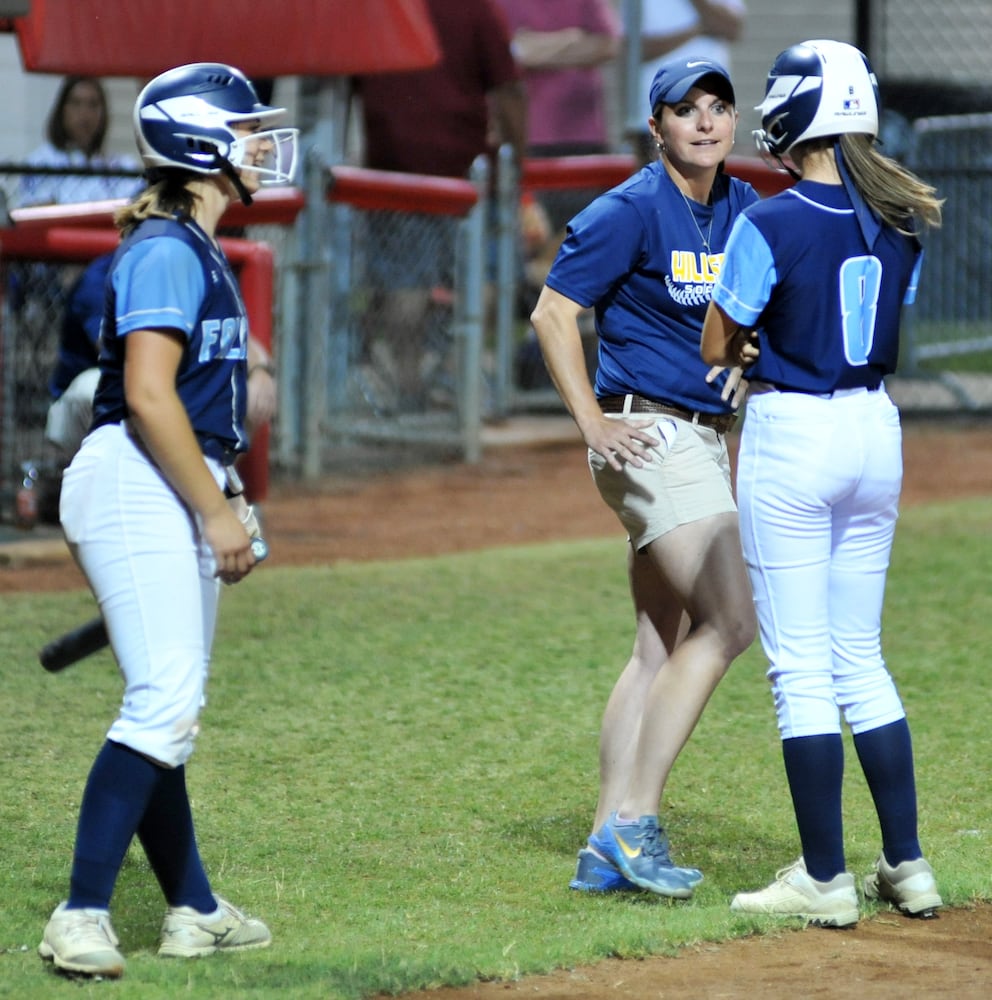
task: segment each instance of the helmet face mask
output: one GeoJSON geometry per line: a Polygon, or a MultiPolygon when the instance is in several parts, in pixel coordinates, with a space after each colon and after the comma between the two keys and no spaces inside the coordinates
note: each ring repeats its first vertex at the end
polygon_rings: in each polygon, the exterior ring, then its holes
{"type": "Polygon", "coordinates": [[[878,136],[879,105],[877,81],[864,55],[854,46],[830,40],[812,40],[793,46],[780,54],[769,72],[764,100],[757,109],[762,115],[762,128],[754,133],[760,152],[781,158],[799,143],[816,138],[852,133],[878,136]]]}
{"type": "Polygon", "coordinates": [[[139,152],[146,168],[177,168],[200,174],[211,175],[249,170],[257,173],[261,184],[285,184],[291,181],[295,167],[298,130],[291,128],[269,129],[246,136],[233,128],[240,123],[271,125],[285,114],[285,109],[272,107],[260,103],[252,85],[240,71],[224,64],[196,63],[170,70],[153,79],[140,93],[134,108],[134,125],[139,152]],[[261,142],[266,150],[264,157],[257,155],[261,142]]]}
{"type": "Polygon", "coordinates": [[[252,133],[238,138],[231,145],[227,158],[239,172],[251,171],[256,174],[262,186],[284,185],[291,183],[295,170],[298,131],[294,128],[275,128],[252,133]]]}

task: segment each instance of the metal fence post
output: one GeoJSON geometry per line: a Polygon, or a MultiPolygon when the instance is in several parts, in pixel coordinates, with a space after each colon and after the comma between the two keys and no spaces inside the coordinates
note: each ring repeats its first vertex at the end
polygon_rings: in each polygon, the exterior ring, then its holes
{"type": "Polygon", "coordinates": [[[457,264],[460,281],[460,293],[456,297],[455,336],[461,347],[460,412],[464,459],[471,464],[477,463],[481,456],[482,393],[482,347],[484,323],[484,287],[488,229],[486,216],[489,208],[489,164],[486,156],[478,156],[470,170],[470,178],[479,193],[476,203],[461,223],[457,264]]]}
{"type": "Polygon", "coordinates": [[[330,319],[331,259],[331,245],[327,237],[329,209],[327,198],[328,175],[323,158],[316,149],[311,149],[307,158],[306,190],[307,206],[304,216],[304,234],[302,260],[304,279],[301,285],[302,294],[301,327],[297,332],[301,340],[300,405],[300,448],[302,477],[312,479],[318,477],[322,471],[323,426],[326,409],[328,373],[325,347],[330,319]]]}
{"type": "Polygon", "coordinates": [[[499,149],[496,194],[496,269],[495,366],[492,407],[494,417],[504,417],[510,408],[513,383],[514,326],[517,300],[518,253],[517,236],[518,232],[519,174],[510,145],[504,144],[499,149]]]}
{"type": "Polygon", "coordinates": [[[641,65],[641,47],[639,43],[643,21],[642,0],[622,0],[622,15],[627,39],[637,39],[639,44],[627,44],[623,61],[622,72],[623,119],[625,136],[636,135],[638,130],[643,127],[643,116],[640,111],[641,91],[640,83],[641,65]]]}
{"type": "Polygon", "coordinates": [[[16,373],[15,362],[17,346],[17,325],[11,321],[11,313],[8,294],[4,290],[0,295],[0,516],[6,516],[8,500],[12,502],[16,478],[16,384],[16,373]]]}
{"type": "Polygon", "coordinates": [[[285,242],[283,259],[277,263],[276,334],[274,340],[274,352],[277,368],[277,418],[274,424],[270,454],[281,468],[297,470],[300,442],[299,408],[300,386],[300,374],[303,370],[299,331],[305,328],[306,315],[305,302],[306,274],[302,261],[305,242],[301,232],[307,221],[305,208],[294,224],[291,237],[285,242]]]}
{"type": "Polygon", "coordinates": [[[352,327],[354,320],[350,308],[350,297],[353,284],[353,213],[347,205],[331,205],[327,214],[329,226],[326,238],[331,249],[331,293],[329,307],[327,349],[328,385],[327,401],[332,425],[348,409],[350,380],[352,375],[352,327]]]}

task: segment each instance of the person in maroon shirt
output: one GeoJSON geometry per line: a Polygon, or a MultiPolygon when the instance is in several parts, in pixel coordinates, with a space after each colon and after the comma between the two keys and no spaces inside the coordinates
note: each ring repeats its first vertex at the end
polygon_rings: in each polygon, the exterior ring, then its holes
{"type": "Polygon", "coordinates": [[[526,140],[526,100],[520,72],[511,51],[511,36],[506,16],[494,0],[426,0],[442,54],[441,62],[428,69],[356,77],[356,92],[361,98],[365,139],[365,165],[374,169],[464,178],[478,154],[492,151],[492,138],[512,144],[518,163],[522,162],[526,140]]]}
{"type": "MultiPolygon", "coordinates": [[[[360,102],[364,139],[364,166],[377,170],[467,179],[475,159],[508,142],[520,167],[526,147],[526,91],[512,50],[509,23],[495,0],[426,0],[442,54],[439,64],[427,69],[355,77],[354,94],[360,102]]],[[[445,311],[452,294],[457,220],[448,215],[367,213],[367,275],[372,293],[363,352],[366,365],[363,392],[378,415],[419,412],[450,399],[450,386],[440,395],[431,388],[436,383],[448,385],[452,373],[444,370],[450,356],[443,334],[450,325],[445,311]]]]}

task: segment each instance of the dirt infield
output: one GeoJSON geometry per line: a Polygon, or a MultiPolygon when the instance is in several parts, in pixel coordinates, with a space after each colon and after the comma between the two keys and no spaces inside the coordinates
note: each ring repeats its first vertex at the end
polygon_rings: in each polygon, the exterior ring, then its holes
{"type": "MultiPolygon", "coordinates": [[[[275,482],[263,509],[273,565],[300,565],[424,556],[511,544],[620,535],[616,522],[594,492],[577,435],[567,435],[556,441],[489,448],[479,466],[452,464],[385,475],[344,474],[303,489],[275,482]]],[[[881,915],[846,931],[807,930],[688,949],[678,957],[604,963],[511,983],[488,983],[415,995],[418,1000],[477,1000],[526,994],[548,1000],[599,1000],[610,997],[638,1000],[670,996],[728,998],[759,996],[763,999],[936,996],[961,998],[986,997],[992,980],[992,905],[946,911],[935,921],[913,921],[894,914],[881,915]]],[[[992,493],[992,424],[975,422],[948,427],[907,421],[904,438],[905,479],[902,506],[992,493]]],[[[79,588],[85,585],[56,536],[50,534],[0,546],[0,593],[79,588]]]]}
{"type": "Polygon", "coordinates": [[[674,958],[662,957],[643,960],[607,960],[596,965],[512,982],[481,983],[467,988],[447,988],[405,995],[405,1000],[495,1000],[525,996],[545,1000],[654,1000],[661,998],[757,1000],[846,1000],[852,998],[952,997],[956,1000],[987,998],[992,970],[992,907],[948,911],[936,920],[914,921],[892,914],[860,922],[854,929],[832,930],[813,928],[690,948],[674,958]]]}
{"type": "MultiPolygon", "coordinates": [[[[390,475],[347,471],[306,487],[274,481],[264,507],[266,534],[272,546],[271,565],[306,565],[425,556],[506,545],[618,535],[618,523],[596,495],[577,433],[555,421],[555,432],[532,444],[519,443],[519,435],[494,439],[514,442],[487,449],[480,465],[449,464],[407,469],[390,475]]],[[[955,497],[984,495],[992,492],[992,423],[929,426],[909,421],[904,431],[904,506],[955,497]]],[[[69,562],[55,528],[0,546],[0,593],[85,587],[82,577],[69,562]]]]}

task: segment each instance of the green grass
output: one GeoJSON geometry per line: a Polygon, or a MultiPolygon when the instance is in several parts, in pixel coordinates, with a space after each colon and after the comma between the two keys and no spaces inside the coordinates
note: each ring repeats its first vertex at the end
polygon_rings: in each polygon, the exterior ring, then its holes
{"type": "MultiPolygon", "coordinates": [[[[707,873],[693,900],[682,904],[649,897],[584,898],[565,888],[594,810],[599,716],[632,639],[622,539],[542,545],[433,559],[303,570],[267,566],[224,596],[209,704],[189,779],[202,852],[217,891],[269,922],[276,938],[270,950],[192,962],[165,961],[153,955],[164,904],[140,849],[131,849],[114,897],[113,916],[129,964],[121,983],[67,982],[43,967],[35,952],[47,915],[66,891],[78,796],[121,694],[110,655],[103,653],[60,675],[46,675],[35,659],[42,642],[93,614],[88,593],[5,596],[0,604],[0,661],[3,678],[0,793],[0,996],[231,997],[355,998],[483,978],[507,978],[619,956],[669,954],[688,944],[776,930],[776,923],[731,915],[727,904],[734,891],[759,886],[799,853],[762,657],[757,645],[733,666],[674,771],[662,811],[678,857],[707,873]]],[[[988,791],[988,651],[992,646],[992,592],[988,578],[992,500],[908,509],[899,524],[885,619],[886,653],[907,704],[917,756],[922,838],[950,906],[992,897],[988,859],[992,806],[988,791]]],[[[845,808],[849,868],[867,872],[878,849],[876,821],[853,754],[849,752],[845,808]]]]}

